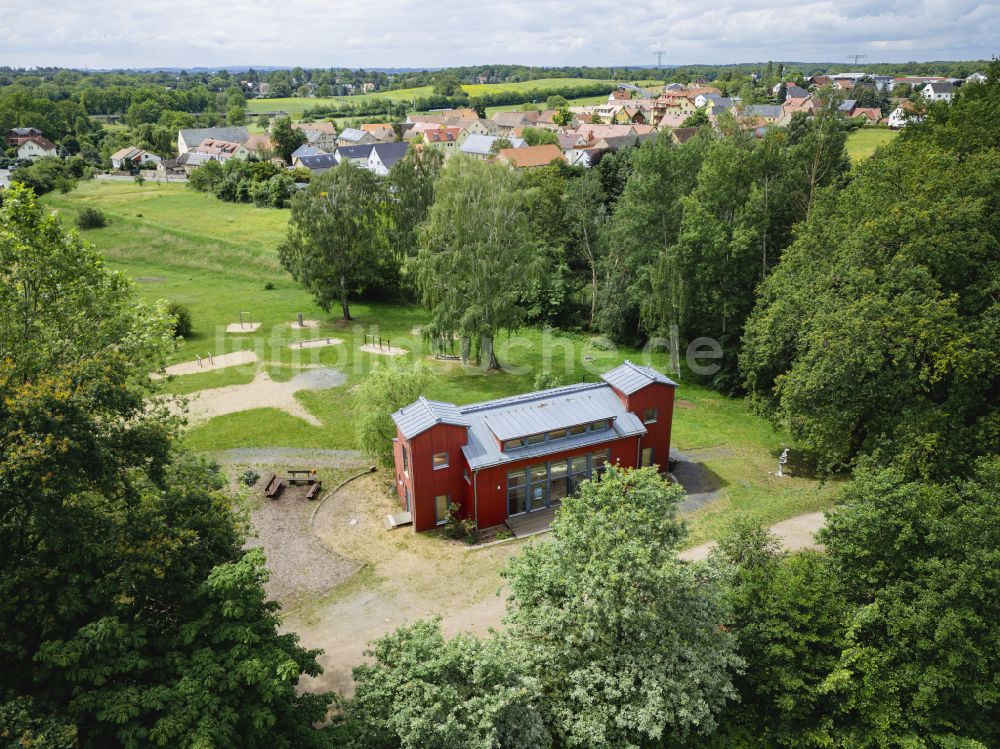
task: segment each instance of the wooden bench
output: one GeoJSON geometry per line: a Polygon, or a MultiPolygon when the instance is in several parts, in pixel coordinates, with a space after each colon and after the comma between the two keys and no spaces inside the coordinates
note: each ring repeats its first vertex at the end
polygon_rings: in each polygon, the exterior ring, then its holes
{"type": "Polygon", "coordinates": [[[311,500],[315,499],[321,489],[322,483],[321,481],[317,480],[312,485],[306,495],[306,500],[311,500]]]}
{"type": "Polygon", "coordinates": [[[282,480],[277,475],[273,474],[270,479],[265,489],[265,496],[269,499],[277,499],[284,487],[282,480]]]}

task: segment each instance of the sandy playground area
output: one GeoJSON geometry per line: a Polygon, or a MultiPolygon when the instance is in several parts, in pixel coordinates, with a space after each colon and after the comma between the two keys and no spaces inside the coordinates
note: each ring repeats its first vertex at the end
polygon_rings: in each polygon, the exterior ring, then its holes
{"type": "Polygon", "coordinates": [[[330,368],[316,368],[299,373],[286,382],[274,381],[265,370],[260,369],[251,383],[201,390],[189,396],[187,416],[189,424],[194,425],[218,416],[259,408],[276,408],[303,419],[311,424],[320,426],[321,422],[300,404],[294,396],[299,391],[328,389],[342,385],[346,380],[345,374],[330,368]]]}

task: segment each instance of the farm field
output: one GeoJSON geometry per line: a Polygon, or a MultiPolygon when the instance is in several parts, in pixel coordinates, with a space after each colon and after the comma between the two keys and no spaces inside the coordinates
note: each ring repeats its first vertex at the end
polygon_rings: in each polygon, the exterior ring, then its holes
{"type": "MultiPolygon", "coordinates": [[[[567,382],[593,379],[628,357],[666,370],[666,356],[622,347],[601,351],[590,334],[529,329],[497,340],[497,352],[507,372],[485,372],[475,367],[434,360],[418,329],[430,316],[417,306],[371,302],[353,304],[354,321],[344,322],[325,312],[282,270],[275,254],[287,221],[287,212],[226,203],[180,185],[90,181],[67,195],[52,193],[43,200],[70,223],[81,208],[95,205],[106,212],[113,223],[83,235],[106,255],[110,265],[134,278],[142,297],[150,303],[163,299],[184,303],[192,312],[193,333],[171,357],[171,363],[237,351],[254,351],[257,363],[169,378],[164,386],[167,393],[192,394],[223,387],[247,387],[248,401],[256,402],[253,394],[317,370],[338,373],[341,384],[320,389],[306,387],[293,393],[295,404],[310,420],[276,407],[250,408],[207,419],[189,429],[186,439],[191,448],[211,454],[234,449],[304,448],[326,450],[354,449],[351,388],[385,357],[360,351],[365,335],[380,337],[428,361],[436,376],[426,395],[463,404],[530,390],[536,372],[546,368],[567,382]],[[249,312],[261,328],[244,334],[225,333],[227,325],[237,322],[240,312],[249,312]],[[340,343],[314,348],[290,348],[298,340],[328,336],[340,343]],[[293,330],[290,326],[298,313],[321,324],[313,330],[293,330]]],[[[674,424],[674,447],[691,454],[710,478],[714,500],[691,515],[692,543],[710,539],[737,513],[752,510],[769,522],[831,506],[839,482],[822,483],[806,476],[778,480],[769,474],[789,436],[747,412],[743,400],[727,398],[708,388],[682,381],[674,424]]]]}
{"type": "MultiPolygon", "coordinates": [[[[415,98],[430,95],[433,90],[431,86],[420,87],[340,97],[312,98],[301,98],[297,97],[262,99],[252,99],[247,102],[247,113],[251,116],[265,112],[284,111],[294,119],[300,119],[305,110],[317,106],[336,106],[376,99],[389,99],[395,101],[410,101],[415,98]]],[[[536,89],[550,89],[568,86],[581,87],[592,83],[611,82],[598,79],[549,78],[515,83],[481,84],[462,85],[463,90],[473,96],[503,91],[522,91],[536,89]]],[[[507,111],[520,105],[508,105],[488,108],[488,115],[495,111],[507,111]]],[[[597,103],[606,97],[585,97],[587,101],[573,99],[573,103],[597,103]]],[[[662,81],[637,81],[642,86],[662,84],[662,81]]]]}
{"type": "Polygon", "coordinates": [[[893,140],[898,135],[898,131],[891,130],[879,127],[866,127],[851,132],[848,136],[846,147],[848,155],[854,163],[867,158],[873,154],[877,147],[893,140]]]}

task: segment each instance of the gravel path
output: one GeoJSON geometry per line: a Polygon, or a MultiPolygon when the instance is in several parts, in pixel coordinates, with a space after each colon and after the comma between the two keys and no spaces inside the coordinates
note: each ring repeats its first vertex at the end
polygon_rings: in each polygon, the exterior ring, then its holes
{"type": "Polygon", "coordinates": [[[345,450],[298,448],[235,448],[227,450],[209,452],[210,457],[221,464],[254,465],[275,465],[287,463],[309,465],[335,465],[339,467],[346,461],[359,460],[363,457],[361,452],[356,450],[345,450]]]}
{"type": "Polygon", "coordinates": [[[243,350],[226,354],[217,355],[210,358],[206,356],[200,360],[194,360],[167,366],[165,372],[169,375],[181,375],[192,374],[220,369],[238,365],[257,363],[257,354],[253,351],[243,350]]]}
{"type": "MultiPolygon", "coordinates": [[[[814,535],[824,525],[824,512],[815,512],[794,517],[775,524],[770,527],[771,532],[778,536],[786,550],[795,551],[810,549],[823,549],[821,545],[816,542],[814,535]]],[[[678,554],[678,558],[687,561],[697,561],[706,559],[715,546],[715,542],[709,542],[683,551],[678,554]]]]}

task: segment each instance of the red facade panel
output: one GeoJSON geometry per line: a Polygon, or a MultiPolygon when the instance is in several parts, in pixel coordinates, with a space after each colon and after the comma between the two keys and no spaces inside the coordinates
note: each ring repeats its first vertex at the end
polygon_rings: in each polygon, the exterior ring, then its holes
{"type": "Polygon", "coordinates": [[[437,524],[435,509],[435,498],[440,495],[449,495],[450,501],[466,507],[466,483],[463,477],[465,462],[461,449],[466,440],[466,429],[460,426],[445,424],[439,424],[407,440],[397,431],[395,463],[397,478],[397,489],[401,502],[405,508],[406,489],[409,489],[410,511],[414,529],[420,531],[433,529],[437,524]],[[434,454],[448,453],[448,466],[434,468],[434,454]],[[403,471],[402,451],[405,447],[408,451],[408,471],[403,471]]]}

